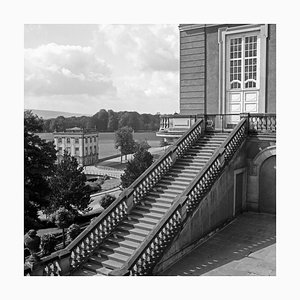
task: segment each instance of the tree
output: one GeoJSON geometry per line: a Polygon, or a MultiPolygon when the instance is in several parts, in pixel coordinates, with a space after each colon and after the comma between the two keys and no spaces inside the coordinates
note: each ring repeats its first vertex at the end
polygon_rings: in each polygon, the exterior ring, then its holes
{"type": "Polygon", "coordinates": [[[52,175],[55,169],[56,151],[53,142],[47,142],[34,133],[41,132],[43,127],[43,120],[35,115],[30,111],[25,111],[24,114],[24,222],[25,232],[32,228],[38,228],[39,221],[38,216],[38,211],[47,207],[50,190],[48,182],[48,178],[52,175]]]}
{"type": "Polygon", "coordinates": [[[109,110],[108,111],[108,121],[107,130],[111,132],[113,132],[117,130],[118,128],[118,117],[117,113],[113,112],[115,111],[109,110]]]}
{"type": "Polygon", "coordinates": [[[104,109],[102,109],[94,115],[92,117],[92,125],[95,126],[98,131],[107,131],[108,121],[108,112],[104,109]]]}
{"type": "Polygon", "coordinates": [[[126,155],[134,152],[135,148],[135,142],[133,138],[133,132],[132,128],[126,126],[117,130],[115,134],[115,148],[120,150],[121,154],[121,163],[122,161],[122,155],[126,155]]]}
{"type": "Polygon", "coordinates": [[[41,241],[40,246],[42,250],[42,255],[44,256],[49,255],[56,250],[55,249],[57,242],[56,238],[53,234],[49,233],[50,234],[45,234],[41,237],[41,241]]]}
{"type": "Polygon", "coordinates": [[[83,172],[83,167],[79,167],[77,160],[65,151],[63,157],[62,161],[58,165],[56,169],[55,173],[50,179],[49,183],[51,190],[49,212],[53,212],[59,208],[62,207],[70,211],[75,215],[77,215],[81,212],[85,212],[91,209],[88,206],[90,202],[90,187],[86,183],[86,176],[83,172]]]}
{"type": "Polygon", "coordinates": [[[124,174],[121,175],[121,180],[123,188],[127,188],[153,163],[153,157],[150,152],[149,152],[144,148],[140,146],[139,146],[137,150],[134,155],[134,158],[128,162],[124,174]]]}
{"type": "Polygon", "coordinates": [[[63,207],[59,207],[51,216],[51,221],[55,223],[58,228],[62,229],[63,239],[63,246],[65,249],[65,228],[67,228],[74,219],[75,216],[74,216],[73,212],[63,207]]]}
{"type": "Polygon", "coordinates": [[[150,147],[151,149],[151,147],[147,141],[146,139],[140,142],[136,143],[136,150],[140,149],[138,148],[144,148],[142,149],[148,150],[150,147]]]}
{"type": "Polygon", "coordinates": [[[105,209],[112,203],[116,200],[116,197],[112,195],[108,194],[105,195],[100,199],[99,204],[105,209]]]}

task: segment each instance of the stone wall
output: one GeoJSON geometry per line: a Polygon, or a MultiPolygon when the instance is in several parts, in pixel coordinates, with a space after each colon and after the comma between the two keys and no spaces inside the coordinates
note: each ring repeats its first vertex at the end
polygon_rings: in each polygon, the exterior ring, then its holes
{"type": "MultiPolygon", "coordinates": [[[[194,213],[190,216],[182,230],[155,268],[154,274],[161,272],[174,263],[191,250],[193,245],[210,232],[227,221],[233,218],[234,214],[234,182],[235,170],[243,168],[246,166],[246,145],[244,144],[236,154],[221,175],[205,198],[201,202],[199,206],[194,213]]],[[[246,203],[243,203],[243,208],[246,208],[246,203]]]]}

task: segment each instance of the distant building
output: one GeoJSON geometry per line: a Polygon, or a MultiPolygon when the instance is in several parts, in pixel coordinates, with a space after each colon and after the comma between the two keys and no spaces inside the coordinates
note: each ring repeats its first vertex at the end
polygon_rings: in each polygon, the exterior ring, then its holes
{"type": "Polygon", "coordinates": [[[85,130],[77,127],[66,129],[66,132],[54,132],[54,141],[55,147],[58,152],[57,157],[58,162],[62,161],[63,154],[65,150],[77,159],[78,163],[82,166],[88,165],[92,165],[98,161],[99,149],[99,143],[98,132],[89,130],[85,130]]]}

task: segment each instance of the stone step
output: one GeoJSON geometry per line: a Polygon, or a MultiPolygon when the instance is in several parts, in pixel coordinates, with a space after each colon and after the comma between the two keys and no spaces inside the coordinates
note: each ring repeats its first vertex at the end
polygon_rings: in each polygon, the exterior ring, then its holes
{"type": "Polygon", "coordinates": [[[186,155],[193,154],[199,155],[205,153],[212,153],[216,150],[215,149],[211,149],[203,148],[201,149],[189,149],[186,153],[186,155]]]}
{"type": "Polygon", "coordinates": [[[127,226],[126,224],[122,224],[118,226],[117,229],[124,231],[124,232],[133,234],[142,236],[143,237],[147,236],[149,234],[150,230],[146,230],[138,228],[137,228],[134,226],[127,226]]]}
{"type": "Polygon", "coordinates": [[[136,242],[123,239],[125,238],[115,237],[112,236],[108,238],[107,241],[108,242],[116,244],[117,246],[121,246],[129,248],[135,250],[140,246],[140,242],[136,242]]]}
{"type": "Polygon", "coordinates": [[[171,202],[157,201],[151,199],[147,199],[147,197],[143,202],[147,208],[147,206],[153,207],[157,207],[165,209],[169,209],[171,206],[173,201],[171,202]]]}
{"type": "Polygon", "coordinates": [[[99,249],[100,252],[102,248],[103,249],[107,251],[119,253],[125,255],[131,255],[133,254],[135,250],[131,248],[123,246],[113,243],[105,241],[101,244],[101,245],[99,249]]]}
{"type": "Polygon", "coordinates": [[[132,213],[130,214],[143,216],[145,217],[149,219],[149,218],[155,220],[156,220],[156,225],[159,219],[160,220],[162,217],[164,213],[158,214],[159,213],[154,213],[148,210],[143,209],[143,208],[141,209],[137,207],[135,207],[132,211],[132,213]]]}
{"type": "Polygon", "coordinates": [[[100,248],[91,258],[95,257],[96,256],[97,258],[108,259],[118,262],[122,263],[123,264],[130,258],[131,254],[127,255],[129,254],[126,255],[111,251],[112,250],[103,249],[100,248]]]}
{"type": "MultiPolygon", "coordinates": [[[[118,269],[122,267],[123,265],[123,263],[122,262],[111,259],[102,258],[101,256],[93,255],[88,261],[87,263],[93,264],[92,267],[94,267],[98,264],[100,264],[102,266],[113,270],[114,269],[118,269]]],[[[101,273],[102,269],[101,267],[97,269],[96,268],[97,273],[101,273]]],[[[86,264],[85,263],[85,268],[87,268],[86,264]]]]}
{"type": "Polygon", "coordinates": [[[154,193],[170,195],[177,195],[178,193],[178,191],[170,186],[169,187],[165,187],[163,188],[157,185],[154,187],[153,187],[151,192],[154,193]]]}
{"type": "Polygon", "coordinates": [[[215,132],[207,132],[206,131],[205,136],[223,136],[225,137],[229,135],[229,132],[219,132],[213,131],[215,132]]]}
{"type": "Polygon", "coordinates": [[[170,199],[171,198],[155,198],[147,196],[146,196],[145,200],[156,203],[160,203],[167,204],[171,205],[176,197],[175,195],[174,198],[170,199]]]}
{"type": "Polygon", "coordinates": [[[176,163],[173,167],[173,168],[176,167],[188,167],[197,168],[201,168],[206,164],[203,162],[187,161],[187,160],[185,161],[180,161],[176,162],[176,163]]]}
{"type": "Polygon", "coordinates": [[[188,172],[173,170],[168,173],[169,175],[178,177],[183,178],[190,179],[190,180],[194,178],[195,176],[195,175],[188,172]]]}
{"type": "Polygon", "coordinates": [[[139,228],[145,230],[151,230],[153,229],[155,225],[153,224],[146,223],[136,219],[126,219],[126,220],[122,222],[128,226],[136,226],[134,227],[139,228]]]}
{"type": "Polygon", "coordinates": [[[191,158],[194,162],[201,163],[206,163],[208,161],[208,157],[204,156],[206,157],[204,157],[193,155],[185,155],[184,157],[179,160],[185,162],[186,160],[190,160],[191,158]]]}
{"type": "Polygon", "coordinates": [[[152,216],[154,213],[155,215],[160,216],[160,218],[166,213],[167,209],[163,208],[153,208],[145,206],[143,206],[140,204],[139,204],[134,208],[146,213],[150,212],[152,216]]]}
{"type": "Polygon", "coordinates": [[[185,190],[186,186],[182,185],[175,185],[175,183],[171,184],[173,183],[165,183],[159,182],[156,186],[157,188],[164,190],[172,190],[172,192],[180,193],[181,192],[184,190],[185,190]]]}
{"type": "Polygon", "coordinates": [[[173,194],[175,193],[169,193],[164,191],[162,192],[156,191],[152,191],[146,196],[150,196],[148,197],[155,199],[162,198],[167,199],[165,198],[169,199],[173,199],[176,195],[177,193],[173,194]]]}
{"type": "Polygon", "coordinates": [[[188,156],[190,157],[184,157],[186,158],[182,159],[183,162],[189,164],[187,163],[191,164],[195,164],[196,163],[201,164],[201,168],[202,167],[208,162],[209,158],[210,157],[208,157],[204,159],[200,159],[196,157],[188,156]]]}
{"type": "Polygon", "coordinates": [[[186,153],[185,157],[193,156],[191,157],[193,157],[205,159],[206,157],[210,157],[212,156],[214,152],[198,152],[200,153],[195,154],[197,153],[186,153]]]}
{"type": "Polygon", "coordinates": [[[199,171],[203,168],[195,168],[187,166],[183,167],[184,166],[175,166],[177,167],[173,167],[172,170],[177,171],[175,172],[188,173],[195,174],[199,173],[199,171]]]}
{"type": "Polygon", "coordinates": [[[199,141],[206,142],[221,142],[221,143],[225,140],[227,136],[226,137],[214,136],[215,137],[209,136],[205,136],[200,139],[199,140],[199,141]]]}
{"type": "Polygon", "coordinates": [[[193,164],[189,165],[185,165],[181,164],[183,165],[176,165],[171,169],[178,170],[191,170],[199,172],[202,168],[204,165],[203,163],[201,167],[199,166],[193,166],[193,164]]]}
{"type": "Polygon", "coordinates": [[[144,240],[146,236],[143,236],[131,233],[131,232],[124,231],[118,228],[114,230],[112,234],[117,237],[127,239],[125,240],[132,241],[138,243],[142,242],[144,240]]]}
{"type": "Polygon", "coordinates": [[[199,142],[198,143],[193,145],[190,149],[195,150],[203,150],[201,149],[205,150],[203,149],[210,150],[215,150],[218,146],[220,144],[207,144],[199,142]]]}
{"type": "Polygon", "coordinates": [[[138,222],[147,223],[147,224],[155,226],[158,222],[161,219],[154,218],[150,216],[151,217],[148,217],[143,214],[138,214],[140,213],[135,214],[134,212],[131,212],[129,217],[127,218],[130,220],[135,221],[133,222],[138,222]]]}
{"type": "Polygon", "coordinates": [[[189,183],[190,182],[189,180],[187,181],[182,182],[174,180],[176,179],[172,177],[167,178],[169,177],[163,177],[159,182],[158,184],[173,186],[175,187],[175,186],[179,188],[179,187],[183,187],[185,189],[189,183]]]}

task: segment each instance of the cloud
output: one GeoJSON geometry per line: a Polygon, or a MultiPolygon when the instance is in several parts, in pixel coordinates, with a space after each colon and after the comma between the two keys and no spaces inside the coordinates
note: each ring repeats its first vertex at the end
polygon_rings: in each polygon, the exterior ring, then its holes
{"type": "MultiPolygon", "coordinates": [[[[178,110],[179,84],[179,41],[177,25],[99,25],[95,31],[89,35],[94,38],[87,44],[91,46],[77,46],[65,44],[63,39],[59,45],[52,42],[53,31],[46,43],[35,48],[25,49],[25,106],[32,108],[45,109],[88,113],[92,114],[102,108],[116,110],[114,111],[126,110],[155,113],[159,111],[163,113],[171,113],[178,110]]],[[[47,27],[42,29],[47,32],[47,27]]]]}
{"type": "Polygon", "coordinates": [[[98,40],[101,46],[105,45],[107,47],[117,56],[121,55],[131,62],[132,62],[135,67],[142,71],[163,71],[167,72],[172,71],[177,71],[178,67],[178,43],[179,39],[177,26],[173,25],[99,25],[99,36],[98,40]]]}
{"type": "Polygon", "coordinates": [[[111,68],[106,62],[100,59],[91,47],[60,45],[51,43],[46,45],[42,45],[34,49],[30,48],[25,50],[24,60],[25,70],[25,95],[34,95],[38,96],[49,95],[80,95],[84,94],[93,95],[111,95],[116,93],[116,89],[111,78],[111,68]]]}

